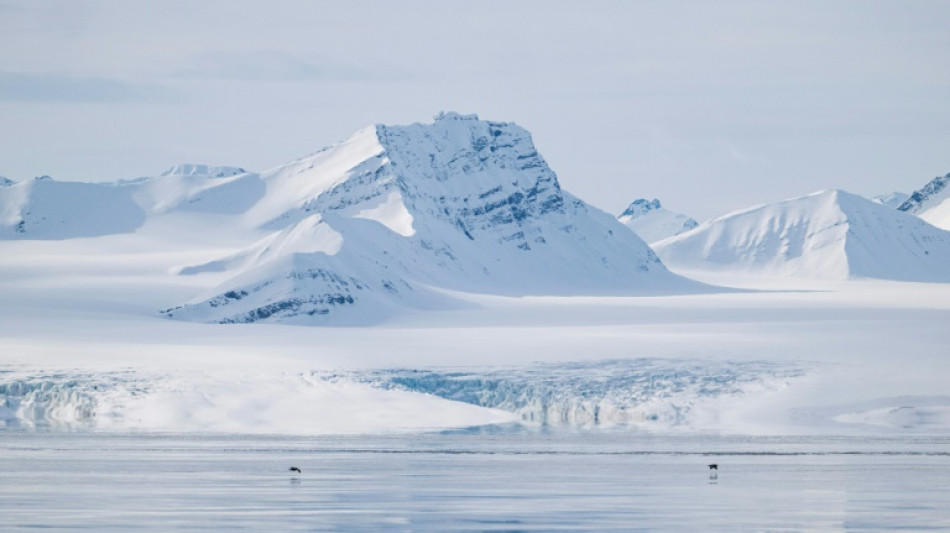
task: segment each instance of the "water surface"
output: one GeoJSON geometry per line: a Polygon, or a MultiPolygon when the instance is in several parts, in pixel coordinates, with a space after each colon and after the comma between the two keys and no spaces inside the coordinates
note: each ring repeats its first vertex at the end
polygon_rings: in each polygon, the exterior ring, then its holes
{"type": "Polygon", "coordinates": [[[618,431],[565,432],[483,431],[430,434],[318,438],[199,435],[74,433],[0,430],[0,530],[179,531],[460,531],[472,532],[601,531],[793,531],[950,530],[950,438],[781,438],[658,436],[618,431]],[[719,463],[718,479],[710,479],[708,463],[719,463]],[[289,473],[290,465],[303,469],[301,474],[289,473]]]}

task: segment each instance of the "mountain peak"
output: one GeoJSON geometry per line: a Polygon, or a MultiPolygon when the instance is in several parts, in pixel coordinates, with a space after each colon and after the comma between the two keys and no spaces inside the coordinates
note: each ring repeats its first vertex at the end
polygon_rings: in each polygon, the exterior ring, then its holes
{"type": "Polygon", "coordinates": [[[839,279],[863,277],[912,281],[950,281],[950,273],[945,266],[950,260],[950,233],[936,228],[914,217],[845,191],[832,189],[732,213],[705,223],[689,233],[664,240],[653,247],[667,264],[682,268],[745,271],[768,276],[794,276],[839,279]]]}
{"type": "Polygon", "coordinates": [[[897,208],[905,202],[909,197],[911,196],[905,193],[897,191],[878,195],[871,198],[873,202],[893,208],[897,208]]]}
{"type": "Polygon", "coordinates": [[[441,111],[434,117],[434,121],[479,121],[479,118],[477,114],[465,114],[465,115],[452,111],[441,111]]]}
{"type": "Polygon", "coordinates": [[[161,174],[163,176],[201,176],[212,178],[224,178],[246,173],[247,171],[242,168],[225,166],[211,166],[203,164],[195,164],[183,163],[171,167],[161,174]]]}
{"type": "Polygon", "coordinates": [[[913,192],[897,209],[916,215],[922,219],[942,229],[950,230],[950,174],[940,177],[936,177],[919,190],[913,192]]]}
{"type": "Polygon", "coordinates": [[[13,186],[16,182],[4,176],[0,176],[0,187],[13,186]]]}
{"type": "Polygon", "coordinates": [[[658,199],[649,200],[641,198],[633,201],[623,213],[618,217],[618,221],[628,227],[649,244],[672,236],[681,234],[694,228],[699,225],[694,219],[678,213],[672,212],[662,207],[658,199]]]}
{"type": "Polygon", "coordinates": [[[431,124],[375,125],[313,155],[259,174],[267,184],[267,193],[244,217],[262,230],[279,232],[278,236],[234,255],[186,269],[191,273],[224,268],[234,275],[209,295],[166,312],[168,316],[189,320],[225,322],[276,321],[298,323],[348,322],[399,307],[427,308],[444,306],[447,297],[438,290],[514,295],[619,294],[696,291],[705,289],[668,271],[644,242],[609,216],[562,190],[555,174],[535,148],[530,133],[516,124],[481,120],[476,116],[442,112],[431,124]]]}
{"type": "Polygon", "coordinates": [[[620,217],[628,217],[634,219],[644,215],[649,212],[661,209],[662,205],[658,199],[653,199],[652,201],[642,198],[634,200],[621,214],[620,217]]]}
{"type": "Polygon", "coordinates": [[[899,210],[912,213],[919,213],[926,210],[950,195],[950,174],[943,176],[939,176],[930,181],[923,187],[913,192],[908,199],[903,202],[898,208],[899,210]]]}

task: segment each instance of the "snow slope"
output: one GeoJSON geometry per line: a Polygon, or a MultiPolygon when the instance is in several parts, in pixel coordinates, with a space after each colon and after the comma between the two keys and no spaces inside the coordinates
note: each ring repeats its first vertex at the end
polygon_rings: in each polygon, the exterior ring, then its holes
{"type": "MultiPolygon", "coordinates": [[[[249,209],[263,195],[264,187],[259,175],[235,168],[198,165],[178,165],[157,176],[111,183],[61,182],[45,176],[18,183],[7,180],[0,188],[0,239],[36,239],[53,240],[110,235],[135,232],[147,222],[169,213],[191,212],[212,214],[237,215],[249,209]]],[[[203,231],[200,226],[193,231],[203,231]]]]}
{"type": "Polygon", "coordinates": [[[529,133],[516,125],[449,113],[440,115],[433,124],[369,127],[339,144],[302,159],[260,174],[267,191],[242,217],[244,226],[278,232],[236,254],[182,269],[183,274],[226,270],[234,277],[193,302],[165,311],[172,318],[217,322],[279,321],[298,323],[357,323],[379,320],[399,308],[442,308],[451,303],[441,290],[517,295],[540,294],[643,294],[705,290],[703,286],[671,274],[645,243],[608,216],[562,190],[555,175],[535,148],[529,133]]]}
{"type": "Polygon", "coordinates": [[[618,221],[630,228],[646,242],[651,243],[686,232],[699,225],[695,220],[682,214],[672,212],[662,207],[658,198],[651,201],[644,199],[637,199],[629,205],[625,211],[618,216],[618,221]]]}
{"type": "Polygon", "coordinates": [[[146,212],[133,200],[129,189],[119,184],[101,183],[61,182],[45,176],[26,181],[11,184],[0,188],[0,239],[35,239],[54,240],[95,236],[134,231],[145,222],[146,212]]]}
{"type": "Polygon", "coordinates": [[[930,181],[922,188],[916,191],[898,207],[899,210],[914,214],[939,228],[950,230],[950,185],[950,173],[945,176],[937,177],[930,181]]]}
{"type": "Polygon", "coordinates": [[[803,197],[732,213],[705,223],[688,233],[664,240],[654,245],[659,255],[673,268],[692,269],[735,270],[770,276],[798,276],[835,279],[876,278],[910,281],[950,282],[950,233],[934,227],[912,216],[840,190],[827,190],[803,197]]]}
{"type": "Polygon", "coordinates": [[[177,211],[237,215],[244,212],[255,204],[263,195],[265,188],[260,176],[235,167],[211,167],[204,165],[182,164],[168,169],[159,176],[123,182],[129,189],[136,202],[151,216],[177,211]]]}

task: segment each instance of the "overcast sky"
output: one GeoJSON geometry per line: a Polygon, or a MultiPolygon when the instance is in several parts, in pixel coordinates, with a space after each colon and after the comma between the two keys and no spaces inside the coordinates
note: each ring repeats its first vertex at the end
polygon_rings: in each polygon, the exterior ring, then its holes
{"type": "Polygon", "coordinates": [[[950,1],[554,2],[473,1],[386,2],[237,1],[97,2],[0,0],[0,174],[19,180],[43,174],[70,180],[111,180],[156,174],[178,162],[221,164],[262,170],[313,152],[368,124],[428,122],[440,109],[479,114],[483,119],[513,121],[527,128],[566,189],[615,215],[636,197],[660,198],[667,207],[703,219],[736,209],[832,187],[866,195],[917,188],[936,175],[950,173],[950,1]]]}

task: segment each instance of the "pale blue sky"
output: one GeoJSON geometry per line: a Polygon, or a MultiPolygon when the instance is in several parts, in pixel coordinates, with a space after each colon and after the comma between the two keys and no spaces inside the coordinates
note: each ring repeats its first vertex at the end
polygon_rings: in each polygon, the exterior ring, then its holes
{"type": "Polygon", "coordinates": [[[533,132],[535,141],[567,190],[614,214],[636,197],[659,197],[667,206],[702,219],[747,206],[837,186],[864,195],[916,188],[950,167],[950,1],[733,2],[308,2],[302,1],[0,2],[0,175],[23,179],[42,174],[70,180],[111,180],[156,174],[177,162],[222,164],[262,170],[317,150],[368,124],[429,121],[440,109],[479,114],[484,119],[515,121],[533,132]]]}

